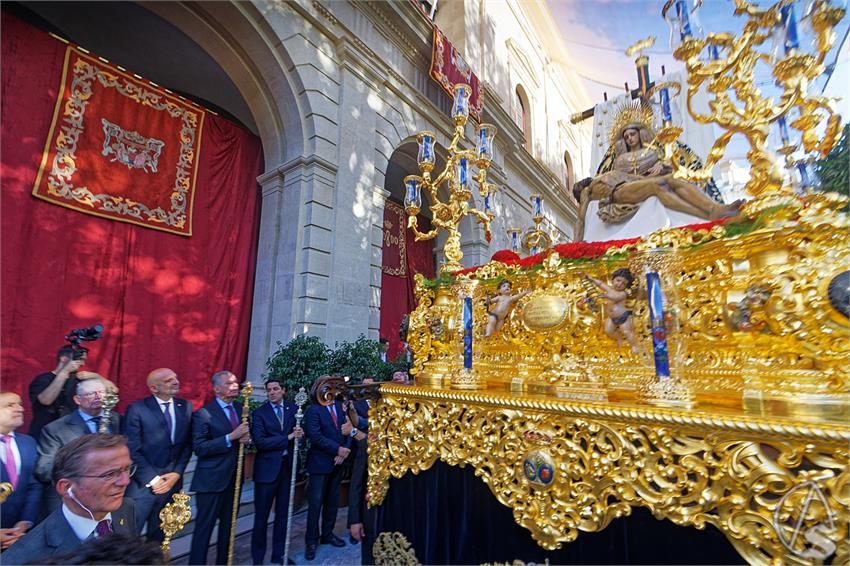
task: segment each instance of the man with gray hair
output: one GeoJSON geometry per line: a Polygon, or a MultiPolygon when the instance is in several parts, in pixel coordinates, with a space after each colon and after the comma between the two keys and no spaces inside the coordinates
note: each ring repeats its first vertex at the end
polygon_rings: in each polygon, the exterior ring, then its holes
{"type": "Polygon", "coordinates": [[[136,526],[132,500],[123,498],[125,491],[135,470],[124,437],[116,434],[84,434],[62,447],[55,456],[51,479],[62,499],[61,507],[52,513],[2,554],[2,564],[11,565],[43,562],[49,557],[70,552],[88,541],[115,533],[134,536],[139,534],[136,526]]]}
{"type": "MultiPolygon", "coordinates": [[[[82,436],[98,432],[103,415],[102,400],[107,387],[102,379],[89,379],[78,382],[73,400],[77,406],[77,410],[50,423],[42,429],[38,445],[39,460],[36,469],[36,477],[47,486],[45,493],[45,503],[48,514],[58,508],[60,501],[56,491],[50,488],[54,460],[61,447],[82,436]]],[[[109,416],[108,432],[115,433],[120,432],[120,417],[114,410],[109,416]]]]}
{"type": "Polygon", "coordinates": [[[241,406],[233,403],[239,393],[239,383],[235,374],[227,370],[216,372],[211,378],[215,399],[194,413],[192,419],[192,446],[198,458],[191,488],[196,493],[197,509],[196,522],[191,544],[189,564],[206,564],[209,543],[213,529],[218,521],[218,532],[215,564],[226,564],[229,542],[239,444],[250,441],[248,424],[241,422],[241,406]]]}

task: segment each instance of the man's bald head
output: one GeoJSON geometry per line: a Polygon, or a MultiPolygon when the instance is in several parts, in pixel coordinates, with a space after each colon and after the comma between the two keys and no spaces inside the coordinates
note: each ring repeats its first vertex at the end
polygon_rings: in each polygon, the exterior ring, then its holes
{"type": "Polygon", "coordinates": [[[178,394],[180,385],[179,380],[175,372],[169,368],[158,368],[151,371],[147,377],[147,384],[152,394],[163,400],[169,400],[178,394]]]}

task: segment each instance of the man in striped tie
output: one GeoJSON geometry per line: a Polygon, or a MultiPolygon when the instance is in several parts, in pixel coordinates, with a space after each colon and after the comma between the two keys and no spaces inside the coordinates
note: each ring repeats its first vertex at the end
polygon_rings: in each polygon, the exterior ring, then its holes
{"type": "Polygon", "coordinates": [[[34,476],[37,459],[36,442],[32,437],[15,432],[24,423],[24,412],[21,396],[12,392],[0,392],[0,458],[2,465],[0,469],[0,481],[9,483],[13,490],[4,503],[0,504],[0,549],[5,549],[22,536],[37,521],[41,503],[42,485],[34,476]]]}
{"type": "Polygon", "coordinates": [[[216,398],[193,414],[191,427],[193,448],[198,458],[190,490],[196,492],[197,510],[195,530],[192,537],[189,564],[206,564],[209,543],[214,526],[218,521],[218,532],[215,564],[225,564],[227,561],[239,444],[250,442],[250,432],[247,423],[241,423],[241,405],[234,402],[239,393],[239,383],[236,375],[229,371],[223,370],[212,375],[212,387],[216,398]]]}

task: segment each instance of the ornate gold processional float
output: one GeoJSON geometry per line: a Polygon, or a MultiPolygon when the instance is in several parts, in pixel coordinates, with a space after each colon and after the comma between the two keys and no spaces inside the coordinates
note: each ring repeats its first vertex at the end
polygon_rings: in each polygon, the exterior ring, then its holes
{"type": "MultiPolygon", "coordinates": [[[[812,47],[800,45],[794,1],[782,0],[765,11],[744,0],[734,0],[735,15],[745,19],[741,34],[710,33],[699,39],[691,30],[695,13],[684,0],[667,0],[663,13],[680,39],[674,55],[686,65],[689,86],[684,96],[693,119],[723,129],[702,168],[687,167],[677,143],[681,130],[670,123],[668,82],[648,89],[648,97],[659,96],[663,121],[653,145],[665,153],[676,179],[705,182],[735,133],[747,138],[752,175],[745,189],[752,198],[737,217],[685,228],[664,229],[630,241],[557,245],[523,260],[493,261],[476,269],[460,270],[458,222],[471,213],[488,227],[493,214],[484,172],[492,155],[494,128],[481,124],[475,150],[459,150],[468,113],[468,89],[457,87],[452,112],[457,127],[445,171],[432,183],[434,135],[421,133],[419,161],[424,177],[408,177],[406,205],[414,228],[423,186],[430,190],[435,229],[448,231],[447,264],[436,281],[416,280],[417,309],[411,314],[407,340],[414,357],[415,386],[384,384],[370,415],[369,495],[372,506],[384,500],[390,478],[429,469],[436,461],[471,467],[541,547],[552,550],[606,526],[640,506],[649,508],[656,518],[703,530],[708,524],[720,530],[749,564],[847,564],[850,497],[850,346],[847,303],[850,251],[845,197],[795,190],[767,143],[771,125],[781,128],[785,156],[790,155],[788,127],[800,132],[803,152],[825,156],[836,143],[842,126],[828,99],[808,93],[808,85],[821,74],[843,10],[824,0],[808,2],[802,18],[814,39],[812,47]],[[756,65],[769,65],[781,95],[767,98],[753,83],[756,65]],[[476,161],[480,168],[478,179],[485,212],[469,208],[471,174],[464,165],[476,161]],[[631,318],[630,335],[613,333],[609,320],[631,318]],[[691,107],[697,92],[711,95],[709,111],[691,107]],[[436,186],[448,182],[450,202],[436,202],[436,186]],[[784,53],[768,52],[778,34],[784,53]],[[512,283],[494,302],[503,279],[512,283]]],[[[623,121],[637,120],[646,107],[625,108],[623,121]]]]}

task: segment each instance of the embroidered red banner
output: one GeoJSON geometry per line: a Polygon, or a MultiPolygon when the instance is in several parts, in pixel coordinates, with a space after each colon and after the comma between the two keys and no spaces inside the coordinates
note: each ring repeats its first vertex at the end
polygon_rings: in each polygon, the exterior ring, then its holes
{"type": "Polygon", "coordinates": [[[51,125],[33,191],[35,197],[85,213],[187,236],[192,235],[192,207],[203,123],[205,112],[197,106],[84,53],[73,45],[66,49],[62,78],[51,125]]]}
{"type": "Polygon", "coordinates": [[[471,88],[471,92],[469,104],[470,108],[470,114],[477,122],[481,123],[483,110],[483,93],[477,77],[458,51],[446,38],[435,25],[433,31],[433,45],[430,72],[431,77],[452,97],[454,84],[468,84],[471,88]]]}
{"type": "Polygon", "coordinates": [[[382,271],[389,275],[407,277],[406,238],[406,225],[407,215],[403,207],[391,201],[387,201],[385,205],[383,227],[383,244],[382,271]]]}

